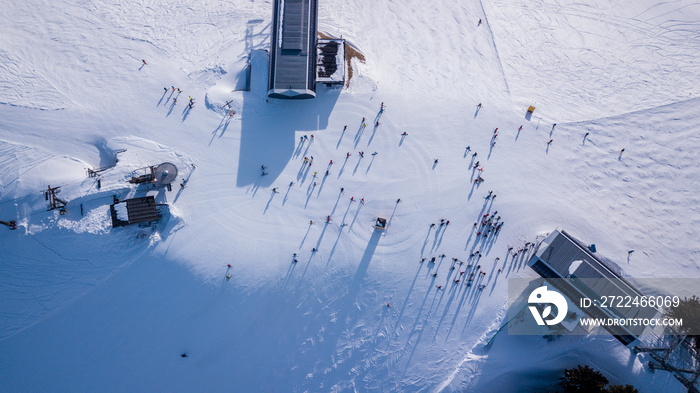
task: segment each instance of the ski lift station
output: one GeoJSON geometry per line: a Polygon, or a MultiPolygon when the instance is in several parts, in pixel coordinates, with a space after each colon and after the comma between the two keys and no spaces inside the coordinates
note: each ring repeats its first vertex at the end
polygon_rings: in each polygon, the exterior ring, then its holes
{"type": "Polygon", "coordinates": [[[345,84],[345,63],[344,40],[329,39],[318,41],[317,36],[317,20],[318,4],[317,0],[274,0],[273,5],[273,14],[271,34],[271,44],[268,89],[268,97],[272,98],[293,99],[307,99],[316,97],[316,83],[333,84],[345,84]]]}
{"type": "MultiPolygon", "coordinates": [[[[594,254],[591,249],[564,231],[554,230],[538,247],[528,265],[545,279],[556,279],[549,282],[570,299],[575,304],[579,304],[580,298],[599,299],[603,296],[641,297],[644,295],[620,276],[619,268],[612,262],[606,261],[594,254]]],[[[660,312],[654,307],[603,307],[598,303],[582,310],[594,318],[654,318],[660,312]]],[[[641,343],[639,338],[644,330],[645,326],[605,326],[605,329],[623,344],[631,348],[641,343]]]]}

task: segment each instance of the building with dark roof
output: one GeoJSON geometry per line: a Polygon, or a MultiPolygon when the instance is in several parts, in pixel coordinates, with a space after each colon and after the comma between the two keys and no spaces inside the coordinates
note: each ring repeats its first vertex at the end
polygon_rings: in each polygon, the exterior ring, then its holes
{"type": "Polygon", "coordinates": [[[112,222],[114,228],[127,225],[140,223],[158,221],[158,214],[154,196],[148,196],[125,200],[111,205],[110,206],[110,210],[112,222]]]}
{"type": "Polygon", "coordinates": [[[317,0],[275,0],[273,6],[272,30],[268,90],[268,97],[275,98],[302,99],[315,97],[316,72],[317,12],[318,7],[317,0]]]}
{"type": "MultiPolygon", "coordinates": [[[[612,262],[607,261],[593,253],[590,249],[566,232],[557,230],[550,234],[545,240],[540,243],[528,265],[546,279],[567,279],[565,280],[551,280],[550,283],[563,293],[575,304],[579,304],[581,298],[599,299],[603,296],[608,297],[615,296],[615,299],[640,298],[644,295],[621,277],[619,270],[612,262]]],[[[598,303],[582,310],[594,318],[654,318],[660,312],[652,307],[619,307],[619,302],[615,301],[613,305],[602,305],[598,303]]],[[[639,338],[644,330],[645,326],[604,326],[607,330],[626,346],[632,347],[640,343],[639,338]]]]}

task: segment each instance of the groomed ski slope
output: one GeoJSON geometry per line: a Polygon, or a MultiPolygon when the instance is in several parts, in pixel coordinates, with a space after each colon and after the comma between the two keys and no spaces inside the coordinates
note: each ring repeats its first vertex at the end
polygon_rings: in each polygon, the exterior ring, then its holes
{"type": "Polygon", "coordinates": [[[0,220],[18,219],[18,231],[0,230],[0,384],[8,392],[40,391],[443,392],[553,391],[564,368],[590,363],[615,384],[632,384],[641,392],[683,392],[682,386],[666,372],[648,373],[639,358],[608,336],[552,340],[499,334],[489,348],[485,344],[505,321],[508,277],[537,277],[526,265],[527,255],[508,256],[507,245],[519,247],[559,227],[596,246],[601,254],[615,260],[629,277],[698,277],[700,240],[699,110],[700,3],[691,1],[621,3],[601,0],[591,2],[499,1],[492,2],[320,1],[318,30],[347,39],[365,54],[366,63],[354,62],[351,85],[343,91],[319,86],[316,100],[295,102],[265,98],[271,2],[234,0],[197,2],[5,2],[0,20],[0,220]],[[113,195],[132,196],[141,192],[124,181],[136,169],[168,161],[181,170],[172,192],[150,192],[170,208],[158,227],[112,229],[107,211],[113,195]],[[480,249],[484,289],[453,283],[452,258],[466,259],[480,249]],[[471,227],[484,213],[497,211],[505,223],[497,237],[479,238],[471,227]],[[67,216],[47,211],[43,193],[47,186],[61,186],[60,196],[69,201],[67,216]],[[247,61],[252,69],[251,92],[235,91],[247,61]],[[85,169],[107,167],[99,191],[85,169]],[[390,220],[384,233],[372,227],[378,215],[390,220]],[[476,160],[483,166],[483,184],[474,184],[476,160]],[[538,107],[531,119],[524,119],[528,104],[538,107]],[[447,227],[429,228],[443,218],[451,221],[447,227]],[[175,105],[172,92],[171,85],[182,90],[175,105]],[[304,157],[314,156],[311,168],[302,164],[304,157]],[[497,126],[497,144],[489,144],[497,126]],[[497,199],[483,199],[493,189],[497,199]],[[230,118],[225,102],[237,113],[230,118]]]}

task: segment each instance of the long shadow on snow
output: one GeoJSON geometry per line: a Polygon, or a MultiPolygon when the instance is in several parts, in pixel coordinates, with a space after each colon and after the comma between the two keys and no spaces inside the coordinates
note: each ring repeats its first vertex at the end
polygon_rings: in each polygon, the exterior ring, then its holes
{"type": "Polygon", "coordinates": [[[241,135],[237,181],[237,186],[242,187],[252,185],[266,187],[272,184],[289,162],[293,155],[296,141],[295,131],[309,131],[313,133],[326,128],[331,113],[341,90],[318,87],[316,98],[309,100],[293,100],[265,99],[266,83],[265,74],[251,80],[251,92],[244,92],[241,119],[241,135]],[[260,176],[260,165],[266,165],[267,176],[260,176]]]}

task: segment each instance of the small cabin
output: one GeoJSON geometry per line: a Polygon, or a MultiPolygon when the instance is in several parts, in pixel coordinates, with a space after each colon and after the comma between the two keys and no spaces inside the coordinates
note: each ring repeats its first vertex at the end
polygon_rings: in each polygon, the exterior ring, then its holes
{"type": "Polygon", "coordinates": [[[316,83],[322,83],[326,85],[344,85],[345,81],[346,68],[345,43],[345,39],[319,39],[317,46],[316,83]]]}
{"type": "Polygon", "coordinates": [[[110,205],[110,209],[113,227],[114,228],[133,224],[148,223],[157,221],[159,217],[154,196],[146,196],[137,198],[129,199],[110,205]]]}

